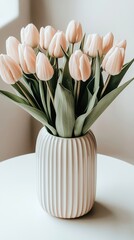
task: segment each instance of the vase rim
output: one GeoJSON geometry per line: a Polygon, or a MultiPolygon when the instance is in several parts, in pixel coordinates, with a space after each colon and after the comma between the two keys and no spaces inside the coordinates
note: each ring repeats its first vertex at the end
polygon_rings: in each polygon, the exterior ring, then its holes
{"type": "Polygon", "coordinates": [[[89,130],[86,134],[76,137],[63,137],[54,135],[48,132],[45,126],[41,129],[41,130],[45,131],[47,134],[53,137],[61,139],[68,139],[66,140],[73,139],[79,139],[84,137],[88,135],[89,134],[93,135],[95,137],[92,131],[93,130],[89,130]]]}

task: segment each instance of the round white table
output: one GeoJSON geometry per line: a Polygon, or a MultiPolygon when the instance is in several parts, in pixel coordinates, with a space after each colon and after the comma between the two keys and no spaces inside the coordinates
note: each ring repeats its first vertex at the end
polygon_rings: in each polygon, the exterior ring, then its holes
{"type": "Polygon", "coordinates": [[[98,154],[97,181],[97,186],[96,201],[92,211],[83,217],[72,220],[65,220],[52,217],[47,214],[41,207],[36,194],[36,165],[35,154],[29,154],[13,158],[0,163],[0,240],[89,240],[134,240],[134,166],[119,160],[98,154]]]}

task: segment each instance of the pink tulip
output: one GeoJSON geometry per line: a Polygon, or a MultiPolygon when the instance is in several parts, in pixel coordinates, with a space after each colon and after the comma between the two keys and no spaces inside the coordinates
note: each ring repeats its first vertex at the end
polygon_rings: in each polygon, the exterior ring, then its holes
{"type": "Polygon", "coordinates": [[[125,51],[127,45],[127,41],[125,40],[123,40],[119,42],[115,45],[121,48],[124,48],[125,51]]]}
{"type": "Polygon", "coordinates": [[[12,58],[7,55],[1,54],[0,57],[0,75],[4,82],[6,82],[8,84],[15,84],[22,76],[22,71],[20,67],[12,58]]]}
{"type": "Polygon", "coordinates": [[[23,70],[26,74],[35,73],[35,69],[36,57],[34,50],[29,46],[25,44],[19,44],[18,48],[19,54],[19,58],[20,64],[23,70]]]}
{"type": "Polygon", "coordinates": [[[75,43],[77,43],[81,41],[83,33],[82,32],[82,27],[80,23],[74,20],[73,20],[71,21],[70,21],[67,27],[66,33],[66,37],[67,41],[74,44],[75,43]]]}
{"type": "Polygon", "coordinates": [[[57,31],[59,32],[56,32],[50,43],[48,50],[49,50],[49,54],[54,57],[59,58],[63,57],[64,54],[61,48],[61,46],[64,50],[65,52],[66,50],[67,45],[65,35],[62,31],[57,31]]]}
{"type": "Polygon", "coordinates": [[[32,47],[32,48],[36,48],[39,44],[39,33],[36,27],[34,27],[36,26],[32,24],[28,24],[24,29],[24,26],[21,30],[21,42],[24,44],[26,44],[32,47]]]}
{"type": "Polygon", "coordinates": [[[40,32],[40,44],[41,48],[46,49],[48,49],[50,43],[53,37],[56,32],[56,30],[51,26],[46,26],[45,28],[41,27],[40,32]]]}
{"type": "Polygon", "coordinates": [[[113,47],[106,55],[103,60],[102,64],[102,68],[109,74],[111,75],[115,75],[119,74],[122,68],[124,60],[125,52],[126,51],[122,48],[117,47],[113,47]]]}
{"type": "Polygon", "coordinates": [[[97,34],[91,34],[89,35],[88,36],[88,37],[84,47],[84,51],[90,56],[92,57],[96,57],[99,51],[99,55],[102,56],[102,37],[101,37],[97,34]]]}
{"type": "Polygon", "coordinates": [[[16,61],[16,63],[20,64],[19,63],[19,61],[18,46],[20,42],[15,38],[16,37],[10,36],[6,41],[6,51],[8,56],[9,56],[16,61]]]}
{"type": "Polygon", "coordinates": [[[80,50],[76,50],[71,56],[69,62],[69,68],[70,74],[72,78],[78,81],[80,80],[85,81],[90,77],[91,73],[91,63],[90,63],[88,58],[86,54],[85,54],[80,50]]]}
{"type": "Polygon", "coordinates": [[[51,79],[54,73],[54,72],[53,68],[48,59],[43,53],[39,52],[36,59],[36,73],[38,78],[43,81],[47,81],[51,79]]]}
{"type": "Polygon", "coordinates": [[[106,34],[103,38],[103,53],[104,55],[112,48],[113,44],[114,37],[112,33],[110,33],[106,34]]]}

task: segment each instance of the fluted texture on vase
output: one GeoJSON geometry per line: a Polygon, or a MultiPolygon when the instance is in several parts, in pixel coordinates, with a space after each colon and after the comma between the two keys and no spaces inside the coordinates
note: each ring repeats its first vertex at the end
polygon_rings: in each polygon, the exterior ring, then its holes
{"type": "Polygon", "coordinates": [[[37,166],[38,182],[37,186],[39,199],[43,208],[50,214],[57,217],[64,218],[75,218],[83,215],[90,211],[93,205],[95,197],[96,187],[96,143],[94,135],[91,131],[84,136],[76,138],[64,138],[56,137],[50,134],[43,127],[38,135],[36,147],[37,166]]]}

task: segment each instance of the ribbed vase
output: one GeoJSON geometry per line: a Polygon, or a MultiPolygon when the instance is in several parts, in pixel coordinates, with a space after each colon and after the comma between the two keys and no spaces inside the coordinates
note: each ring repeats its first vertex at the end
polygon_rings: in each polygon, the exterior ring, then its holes
{"type": "Polygon", "coordinates": [[[42,206],[48,213],[54,216],[61,218],[74,218],[79,217],[85,214],[90,211],[94,203],[95,198],[96,186],[96,141],[94,135],[90,130],[86,135],[76,138],[62,138],[54,136],[48,133],[45,128],[42,128],[39,133],[37,140],[36,146],[37,168],[37,186],[39,199],[42,206]]]}

